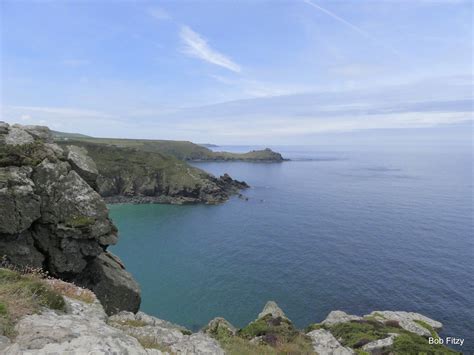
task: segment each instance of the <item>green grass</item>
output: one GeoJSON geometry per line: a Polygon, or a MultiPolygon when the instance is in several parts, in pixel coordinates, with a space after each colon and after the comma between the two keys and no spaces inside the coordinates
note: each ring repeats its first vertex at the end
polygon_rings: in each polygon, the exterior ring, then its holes
{"type": "Polygon", "coordinates": [[[385,338],[389,336],[388,333],[392,332],[396,332],[397,328],[386,327],[381,323],[369,320],[364,322],[350,322],[340,323],[330,327],[331,333],[338,339],[342,339],[342,345],[354,348],[358,348],[372,341],[385,338]]]}
{"type": "Polygon", "coordinates": [[[320,329],[324,329],[326,328],[323,324],[319,323],[314,323],[312,324],[311,324],[305,328],[305,333],[311,332],[311,331],[320,329]]]}
{"type": "Polygon", "coordinates": [[[390,332],[400,334],[395,339],[392,347],[387,351],[391,351],[395,354],[456,354],[456,352],[442,345],[429,344],[426,338],[397,327],[384,325],[384,323],[370,320],[364,321],[356,321],[337,324],[329,328],[331,332],[336,338],[341,340],[342,345],[361,350],[362,346],[372,341],[388,337],[390,332]]]}
{"type": "Polygon", "coordinates": [[[407,332],[402,332],[404,333],[395,338],[394,343],[392,347],[392,351],[396,354],[435,354],[437,355],[458,354],[460,353],[446,347],[442,345],[436,344],[429,344],[428,340],[425,338],[416,334],[407,332]]]}
{"type": "Polygon", "coordinates": [[[97,138],[90,137],[72,136],[66,140],[60,138],[56,141],[60,144],[68,144],[79,145],[91,143],[94,144],[114,146],[121,148],[130,148],[150,153],[157,153],[174,157],[180,160],[196,161],[203,160],[239,160],[266,161],[281,160],[281,156],[277,153],[266,150],[253,151],[245,153],[215,152],[203,146],[187,141],[157,140],[133,139],[97,138]]]}
{"type": "Polygon", "coordinates": [[[235,334],[225,326],[219,326],[212,329],[207,329],[206,332],[218,341],[227,354],[238,355],[269,354],[273,355],[280,354],[314,354],[311,339],[294,328],[290,321],[281,317],[273,318],[270,314],[253,322],[241,329],[235,334]],[[254,338],[262,337],[258,340],[254,338]]]}
{"type": "Polygon", "coordinates": [[[94,224],[95,223],[95,219],[91,217],[85,216],[74,216],[65,222],[66,225],[70,227],[77,228],[83,228],[94,224]]]}

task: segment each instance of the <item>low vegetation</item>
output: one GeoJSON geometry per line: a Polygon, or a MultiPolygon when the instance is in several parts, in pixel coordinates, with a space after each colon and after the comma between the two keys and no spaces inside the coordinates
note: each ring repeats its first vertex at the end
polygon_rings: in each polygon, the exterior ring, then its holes
{"type": "Polygon", "coordinates": [[[226,352],[232,354],[313,354],[311,340],[305,335],[298,331],[288,319],[280,317],[274,317],[270,314],[253,322],[241,329],[235,334],[224,327],[218,327],[209,334],[217,339],[226,352]]]}
{"type": "MultiPolygon", "coordinates": [[[[399,335],[395,337],[394,344],[386,351],[396,354],[458,354],[458,353],[442,345],[429,344],[427,339],[422,336],[409,332],[401,328],[396,321],[387,321],[383,322],[371,319],[359,321],[354,321],[337,324],[327,328],[336,338],[340,340],[342,345],[351,347],[359,351],[366,344],[375,340],[383,339],[388,337],[394,333],[399,335]]],[[[432,330],[437,337],[436,333],[426,322],[418,323],[422,326],[432,330]]],[[[363,355],[363,352],[358,353],[363,355]]]]}
{"type": "Polygon", "coordinates": [[[245,153],[215,152],[204,146],[187,141],[157,140],[131,139],[98,138],[76,135],[65,136],[56,134],[56,139],[59,144],[64,144],[81,145],[89,143],[119,147],[120,148],[130,148],[145,152],[161,154],[174,157],[180,160],[191,161],[228,161],[233,160],[256,161],[282,161],[283,159],[280,154],[274,152],[269,149],[258,150],[245,153]]]}
{"type": "Polygon", "coordinates": [[[4,268],[0,268],[0,326],[3,333],[7,336],[14,336],[13,326],[21,317],[38,312],[43,306],[51,309],[62,310],[66,307],[64,299],[60,293],[52,288],[44,279],[44,275],[39,272],[31,272],[23,274],[16,271],[4,268]]]}

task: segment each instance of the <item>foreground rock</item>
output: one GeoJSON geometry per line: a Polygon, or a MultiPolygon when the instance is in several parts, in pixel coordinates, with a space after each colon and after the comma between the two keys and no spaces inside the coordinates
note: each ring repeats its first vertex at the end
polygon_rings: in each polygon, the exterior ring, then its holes
{"type": "Polygon", "coordinates": [[[125,333],[139,340],[141,344],[145,344],[150,347],[158,346],[164,349],[169,349],[170,352],[181,354],[213,354],[220,355],[225,353],[216,340],[203,332],[193,333],[184,328],[145,314],[141,312],[135,314],[128,312],[122,312],[109,318],[109,324],[121,330],[125,333]]]}
{"type": "Polygon", "coordinates": [[[106,251],[107,247],[117,242],[117,229],[110,220],[105,202],[94,189],[94,182],[98,176],[94,164],[83,150],[67,147],[63,149],[54,143],[51,134],[46,127],[11,125],[1,122],[0,129],[0,255],[13,265],[41,268],[58,278],[77,283],[94,291],[110,314],[123,310],[137,311],[140,304],[140,293],[138,285],[116,257],[106,251]]]}
{"type": "Polygon", "coordinates": [[[353,321],[357,321],[362,319],[362,317],[351,315],[339,310],[335,310],[337,311],[331,311],[324,321],[321,323],[323,324],[331,326],[332,325],[353,321]]]}
{"type": "Polygon", "coordinates": [[[224,352],[216,340],[201,332],[193,334],[184,328],[140,312],[136,314],[124,311],[112,316],[108,317],[102,306],[93,293],[62,281],[48,278],[46,282],[57,292],[67,292],[71,297],[63,295],[65,306],[63,310],[43,309],[39,314],[27,315],[17,321],[13,339],[2,336],[0,330],[0,353],[16,355],[36,355],[67,354],[71,355],[96,354],[150,355],[171,354],[202,355],[223,355],[224,352]]]}
{"type": "Polygon", "coordinates": [[[336,338],[328,331],[323,329],[320,329],[309,332],[307,335],[311,338],[313,346],[315,352],[319,354],[336,355],[350,355],[355,353],[352,349],[342,346],[336,338]]]}
{"type": "Polygon", "coordinates": [[[431,333],[429,329],[422,325],[423,323],[426,324],[432,328],[437,331],[443,328],[442,323],[431,319],[425,316],[418,313],[411,312],[397,311],[376,311],[369,314],[372,316],[383,321],[393,321],[398,322],[401,327],[406,330],[421,336],[430,337],[431,333]]]}

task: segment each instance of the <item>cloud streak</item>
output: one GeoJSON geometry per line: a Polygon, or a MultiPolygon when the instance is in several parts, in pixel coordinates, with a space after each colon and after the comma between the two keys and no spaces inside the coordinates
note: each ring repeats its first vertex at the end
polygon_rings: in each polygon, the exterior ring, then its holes
{"type": "Polygon", "coordinates": [[[234,72],[241,73],[241,67],[225,55],[210,47],[206,40],[199,34],[187,26],[182,26],[180,33],[180,37],[184,44],[184,53],[190,56],[227,69],[234,72]]]}
{"type": "Polygon", "coordinates": [[[350,28],[354,31],[373,42],[382,47],[388,50],[398,57],[401,56],[399,52],[390,46],[389,46],[372,35],[359,27],[339,16],[333,12],[327,9],[316,4],[310,0],[303,0],[305,3],[322,12],[339,22],[350,28]]]}

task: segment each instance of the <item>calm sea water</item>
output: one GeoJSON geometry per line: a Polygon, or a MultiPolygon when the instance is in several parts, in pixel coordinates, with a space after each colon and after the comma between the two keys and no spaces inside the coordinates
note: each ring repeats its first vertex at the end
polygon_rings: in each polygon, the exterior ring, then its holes
{"type": "MultiPolygon", "coordinates": [[[[227,172],[235,178],[246,181],[253,187],[244,192],[249,201],[235,198],[219,206],[110,205],[111,214],[120,231],[120,243],[111,250],[120,256],[142,287],[142,310],[196,330],[216,316],[223,316],[236,326],[243,326],[255,318],[267,300],[275,300],[298,327],[323,320],[329,311],[339,309],[355,314],[366,314],[373,310],[402,310],[420,312],[446,324],[442,335],[467,338],[462,351],[474,351],[474,303],[472,152],[469,148],[424,147],[383,149],[304,147],[272,147],[293,160],[279,164],[231,163],[201,163],[195,165],[216,175],[227,172]]],[[[250,147],[224,147],[228,150],[245,151],[250,147]]]]}

